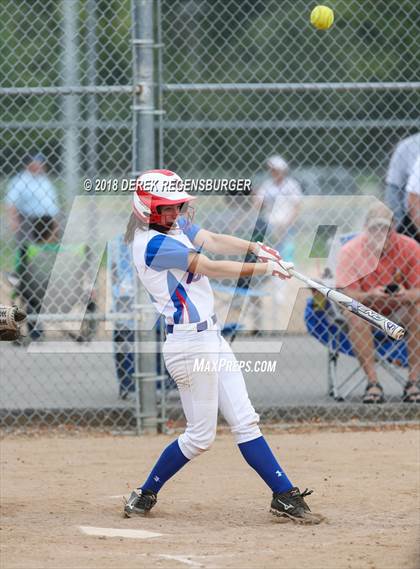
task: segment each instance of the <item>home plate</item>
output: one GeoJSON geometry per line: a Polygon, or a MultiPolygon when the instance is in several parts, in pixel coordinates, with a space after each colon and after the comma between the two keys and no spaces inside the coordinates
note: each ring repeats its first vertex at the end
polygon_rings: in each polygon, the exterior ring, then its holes
{"type": "Polygon", "coordinates": [[[111,528],[105,528],[85,526],[79,526],[80,530],[87,535],[95,536],[108,537],[118,537],[136,539],[146,539],[158,537],[163,534],[144,530],[125,529],[111,528]]]}

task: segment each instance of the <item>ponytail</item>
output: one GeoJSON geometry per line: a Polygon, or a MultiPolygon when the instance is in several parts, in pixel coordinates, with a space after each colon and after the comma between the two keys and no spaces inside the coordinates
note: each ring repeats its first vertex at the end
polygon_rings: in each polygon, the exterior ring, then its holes
{"type": "Polygon", "coordinates": [[[168,228],[155,224],[148,224],[144,223],[137,218],[133,212],[129,219],[126,229],[124,237],[124,241],[128,246],[133,242],[135,233],[137,229],[144,231],[153,229],[161,233],[167,234],[170,230],[168,228]]]}
{"type": "Polygon", "coordinates": [[[126,229],[124,237],[124,242],[128,245],[133,242],[135,233],[137,229],[146,230],[148,226],[143,223],[136,217],[134,213],[131,213],[126,229]]]}

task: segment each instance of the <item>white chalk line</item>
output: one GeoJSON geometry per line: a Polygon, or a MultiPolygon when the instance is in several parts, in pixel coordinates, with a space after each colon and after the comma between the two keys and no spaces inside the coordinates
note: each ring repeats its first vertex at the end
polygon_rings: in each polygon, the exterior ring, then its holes
{"type": "Polygon", "coordinates": [[[222,558],[226,558],[236,556],[233,554],[227,554],[199,555],[193,554],[189,555],[185,554],[181,555],[159,554],[155,554],[154,557],[158,557],[183,563],[195,569],[214,567],[213,563],[215,559],[222,558]],[[200,563],[199,561],[195,561],[194,558],[198,560],[199,559],[204,561],[204,563],[200,563]]]}
{"type": "Polygon", "coordinates": [[[157,557],[158,557],[170,560],[179,561],[177,562],[183,563],[192,567],[195,569],[198,569],[205,566],[203,564],[193,560],[190,558],[195,556],[191,555],[192,556],[184,555],[178,555],[162,554],[158,554],[157,557]]]}
{"type": "Polygon", "coordinates": [[[91,536],[110,537],[120,537],[134,539],[146,539],[158,537],[162,536],[163,534],[155,532],[144,530],[124,529],[118,528],[105,528],[86,526],[78,526],[81,532],[91,536]]]}

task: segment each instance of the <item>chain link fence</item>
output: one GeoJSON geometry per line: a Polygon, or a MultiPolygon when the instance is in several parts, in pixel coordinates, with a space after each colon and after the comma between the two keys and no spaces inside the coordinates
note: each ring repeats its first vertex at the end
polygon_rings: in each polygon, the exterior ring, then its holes
{"type": "Polygon", "coordinates": [[[55,426],[65,423],[70,426],[85,425],[132,428],[133,414],[129,404],[120,400],[112,344],[112,330],[106,330],[103,322],[106,309],[106,264],[103,259],[99,267],[93,266],[92,253],[97,240],[98,202],[93,198],[80,214],[79,223],[86,231],[78,238],[62,240],[75,197],[83,193],[83,178],[118,178],[130,175],[132,159],[132,77],[131,6],[129,1],[99,2],[95,0],[35,1],[14,2],[3,0],[0,33],[4,50],[0,66],[1,83],[0,104],[2,174],[0,183],[1,201],[1,303],[22,303],[29,312],[27,335],[22,345],[2,344],[2,421],[8,427],[55,426]],[[49,306],[40,313],[50,275],[59,255],[59,273],[48,293],[49,306]],[[92,349],[96,341],[108,342],[108,348],[92,349]]]}
{"type": "MultiPolygon", "coordinates": [[[[309,25],[309,6],[303,1],[156,2],[79,0],[2,2],[3,12],[0,33],[5,49],[0,65],[1,179],[1,303],[13,300],[26,306],[30,315],[25,345],[2,344],[1,415],[6,427],[85,425],[122,430],[140,430],[146,418],[163,425],[183,419],[179,399],[158,352],[148,359],[149,370],[137,384],[145,355],[135,356],[136,326],[147,313],[121,237],[130,206],[127,194],[112,197],[86,192],[86,178],[107,194],[143,167],[164,166],[192,179],[251,179],[253,192],[202,192],[196,210],[196,222],[211,231],[232,233],[243,238],[265,239],[305,273],[333,284],[365,260],[366,252],[356,247],[366,232],[364,220],[378,199],[389,201],[398,223],[417,240],[415,212],[406,186],[420,148],[420,101],[418,29],[420,12],[416,2],[330,2],[337,16],[333,29],[319,33],[309,25]],[[146,15],[155,24],[145,32],[140,25],[146,15]],[[343,253],[352,261],[343,265],[343,253]]],[[[250,396],[264,420],[413,419],[419,406],[401,401],[407,378],[415,379],[418,345],[418,296],[414,297],[416,252],[412,242],[393,245],[383,277],[363,282],[365,302],[404,322],[409,329],[409,339],[395,346],[378,337],[375,349],[366,331],[297,281],[276,284],[270,281],[213,282],[219,319],[232,343],[245,373],[250,396]],[[363,405],[367,374],[374,380],[374,366],[385,393],[385,405],[363,405]],[[382,299],[369,297],[370,290],[389,285],[382,299]],[[275,371],[262,369],[264,361],[275,362],[275,371]],[[408,292],[410,303],[395,295],[408,292]]],[[[374,243],[385,240],[378,227],[372,231],[374,243]]],[[[152,335],[159,343],[162,326],[152,335]]],[[[379,398],[374,388],[369,399],[379,398]]]]}

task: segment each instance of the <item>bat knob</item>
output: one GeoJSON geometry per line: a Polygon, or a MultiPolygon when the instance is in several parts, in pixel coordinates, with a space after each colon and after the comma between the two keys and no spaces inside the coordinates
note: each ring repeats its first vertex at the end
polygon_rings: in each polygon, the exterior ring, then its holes
{"type": "Polygon", "coordinates": [[[400,340],[403,339],[406,333],[406,330],[402,327],[390,322],[387,322],[387,332],[389,336],[396,340],[400,340]]]}

